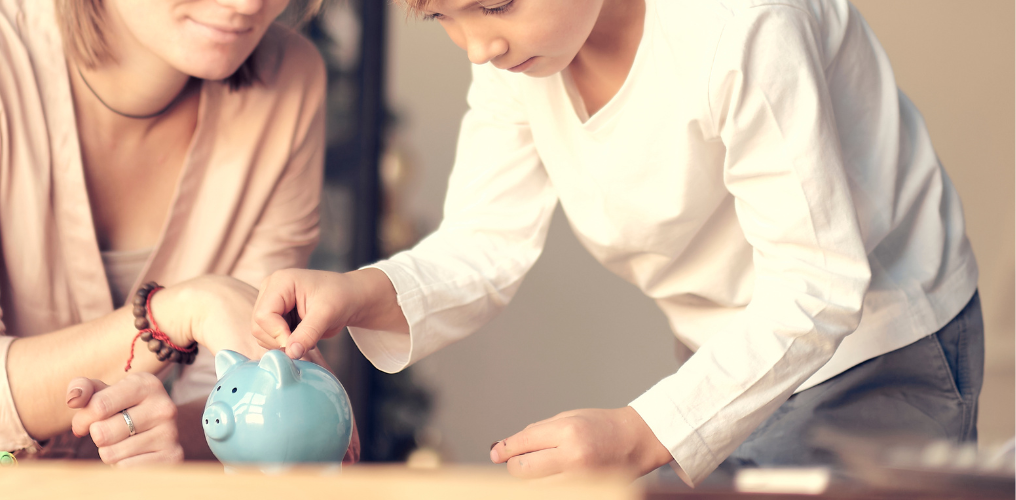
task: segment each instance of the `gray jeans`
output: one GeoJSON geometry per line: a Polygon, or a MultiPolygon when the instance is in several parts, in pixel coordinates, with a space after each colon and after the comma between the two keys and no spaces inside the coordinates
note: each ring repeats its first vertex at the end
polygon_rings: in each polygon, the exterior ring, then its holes
{"type": "Polygon", "coordinates": [[[983,377],[984,349],[983,324],[979,297],[976,292],[963,310],[940,330],[909,345],[864,362],[822,383],[792,396],[750,435],[705,483],[721,482],[738,468],[748,466],[783,466],[836,464],[836,456],[821,447],[813,445],[808,438],[814,429],[829,428],[845,433],[869,436],[904,435],[958,441],[976,441],[977,404],[983,377]]]}

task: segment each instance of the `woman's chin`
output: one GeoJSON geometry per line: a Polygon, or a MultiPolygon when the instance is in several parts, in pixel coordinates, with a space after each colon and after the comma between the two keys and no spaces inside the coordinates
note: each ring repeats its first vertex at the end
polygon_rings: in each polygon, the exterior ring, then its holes
{"type": "Polygon", "coordinates": [[[183,70],[184,73],[196,78],[215,81],[219,80],[223,80],[233,75],[240,66],[236,66],[227,70],[219,69],[208,70],[198,69],[183,70]]]}
{"type": "Polygon", "coordinates": [[[228,78],[236,72],[246,59],[246,56],[242,58],[235,57],[224,60],[220,59],[209,61],[180,61],[180,64],[174,64],[176,69],[187,75],[198,78],[208,80],[222,80],[228,78]]]}

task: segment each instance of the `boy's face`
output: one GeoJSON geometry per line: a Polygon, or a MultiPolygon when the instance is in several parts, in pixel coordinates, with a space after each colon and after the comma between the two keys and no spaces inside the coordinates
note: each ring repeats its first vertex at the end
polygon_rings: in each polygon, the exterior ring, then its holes
{"type": "Polygon", "coordinates": [[[467,53],[469,60],[475,64],[492,63],[495,67],[536,77],[548,76],[561,71],[568,66],[585,43],[597,21],[604,0],[431,0],[423,11],[425,18],[438,20],[452,40],[467,53]]]}

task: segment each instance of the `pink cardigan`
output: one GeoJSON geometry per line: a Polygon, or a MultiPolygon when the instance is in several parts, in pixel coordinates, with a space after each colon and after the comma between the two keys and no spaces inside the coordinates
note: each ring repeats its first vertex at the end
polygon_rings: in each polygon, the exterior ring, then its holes
{"type": "MultiPolygon", "coordinates": [[[[197,126],[158,242],[134,287],[151,279],[168,286],[203,274],[228,274],[255,286],[270,273],[281,268],[304,266],[318,239],[318,206],[323,172],[325,69],[314,45],[285,28],[273,25],[257,50],[261,82],[235,93],[219,82],[203,82],[197,126]]],[[[6,369],[7,354],[12,338],[38,335],[103,316],[121,305],[112,302],[90,211],[66,62],[51,0],[0,3],[0,271],[0,451],[31,450],[39,445],[26,433],[12,400],[6,369]]]]}

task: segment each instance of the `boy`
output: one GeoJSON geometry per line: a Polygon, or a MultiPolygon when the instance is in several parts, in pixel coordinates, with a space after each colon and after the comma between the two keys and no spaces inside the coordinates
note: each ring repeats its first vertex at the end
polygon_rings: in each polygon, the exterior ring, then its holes
{"type": "Polygon", "coordinates": [[[440,228],[414,248],[365,269],[343,274],[291,270],[277,273],[262,284],[253,333],[265,348],[284,347],[293,358],[347,326],[358,346],[380,370],[396,371],[478,328],[506,304],[541,251],[553,208],[560,202],[580,240],[600,262],[656,300],[679,338],[697,351],[687,363],[623,409],[571,411],[534,424],[492,448],[490,457],[521,477],[538,477],[584,468],[622,467],[641,475],[671,461],[690,485],[701,481],[724,460],[759,465],[810,464],[826,459],[802,437],[819,424],[874,433],[909,432],[933,438],[973,440],[983,355],[976,263],[965,235],[959,200],[935,155],[919,112],[896,87],[887,57],[857,11],[844,0],[749,1],[605,0],[407,0],[409,7],[440,23],[476,66],[440,228]],[[290,333],[282,316],[295,307],[303,321],[290,333]]]}

